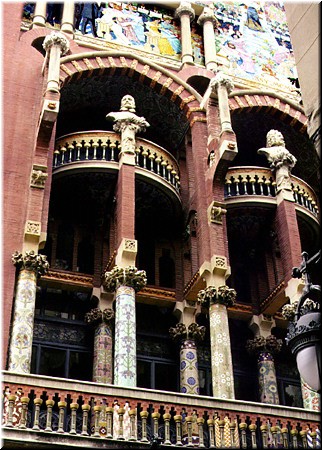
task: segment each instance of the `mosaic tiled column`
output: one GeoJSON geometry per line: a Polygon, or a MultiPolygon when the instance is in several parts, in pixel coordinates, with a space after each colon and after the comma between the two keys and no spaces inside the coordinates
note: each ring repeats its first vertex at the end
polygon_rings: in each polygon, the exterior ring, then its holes
{"type": "Polygon", "coordinates": [[[17,281],[11,336],[9,351],[9,357],[8,370],[14,372],[29,374],[30,372],[34,319],[37,277],[43,275],[48,271],[49,265],[47,261],[46,256],[37,254],[33,251],[27,251],[23,256],[22,253],[16,252],[12,255],[12,261],[15,266],[20,269],[17,281]]]}
{"type": "Polygon", "coordinates": [[[112,325],[112,321],[114,318],[114,311],[108,307],[102,311],[98,308],[94,308],[85,315],[85,321],[95,326],[94,339],[93,373],[92,377],[94,382],[111,384],[113,381],[113,346],[112,325]]]}
{"type": "Polygon", "coordinates": [[[180,392],[188,394],[197,395],[199,394],[199,379],[197,355],[197,346],[196,341],[203,339],[205,334],[205,327],[199,326],[195,323],[191,323],[188,328],[183,323],[179,323],[174,327],[170,328],[169,332],[173,339],[179,340],[180,344],[180,392]]]}
{"type": "Polygon", "coordinates": [[[106,290],[112,292],[116,292],[115,338],[114,341],[114,384],[119,386],[130,387],[135,387],[137,378],[136,365],[136,323],[135,300],[135,293],[142,289],[146,284],[146,272],[131,266],[124,268],[116,266],[109,272],[105,272],[103,284],[106,290]]]}
{"type": "Polygon", "coordinates": [[[271,404],[279,404],[279,398],[277,386],[277,382],[273,354],[279,352],[282,346],[282,340],[271,335],[267,337],[258,336],[252,340],[248,340],[246,347],[249,353],[257,355],[258,373],[259,384],[260,402],[271,404]]]}
{"type": "Polygon", "coordinates": [[[198,296],[198,300],[202,306],[209,308],[210,334],[211,355],[212,377],[213,396],[218,398],[231,399],[235,399],[234,390],[233,370],[228,321],[227,307],[231,306],[235,303],[236,291],[224,285],[217,288],[210,286],[203,290],[199,291],[198,296]]]}

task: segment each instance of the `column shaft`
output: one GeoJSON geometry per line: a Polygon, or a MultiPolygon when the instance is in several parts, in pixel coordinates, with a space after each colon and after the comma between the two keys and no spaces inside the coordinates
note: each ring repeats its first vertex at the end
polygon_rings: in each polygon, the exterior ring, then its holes
{"type": "Polygon", "coordinates": [[[218,87],[218,98],[219,110],[221,126],[221,132],[228,131],[232,132],[231,120],[229,106],[227,87],[223,84],[219,84],[218,87]]]}
{"type": "Polygon", "coordinates": [[[61,27],[61,31],[67,33],[74,34],[74,22],[75,6],[73,1],[69,0],[65,0],[64,3],[63,10],[61,27]]]}
{"type": "Polygon", "coordinates": [[[113,373],[112,368],[113,355],[112,348],[113,343],[111,326],[103,322],[95,328],[94,343],[93,373],[93,381],[100,383],[107,383],[111,384],[113,382],[112,377],[113,373]]]}
{"type": "Polygon", "coordinates": [[[136,387],[136,324],[135,301],[135,290],[131,287],[121,286],[116,289],[116,305],[115,328],[114,368],[114,384],[119,386],[132,387],[136,387]]]}
{"type": "Polygon", "coordinates": [[[182,63],[192,64],[193,62],[193,53],[191,39],[190,17],[189,14],[182,14],[180,18],[181,22],[181,34],[182,56],[182,63]]]}
{"type": "Polygon", "coordinates": [[[50,49],[49,55],[48,72],[47,87],[47,91],[55,92],[59,92],[59,80],[60,64],[60,60],[61,50],[59,45],[52,45],[50,49]]]}
{"type": "Polygon", "coordinates": [[[46,12],[47,2],[45,1],[40,1],[40,0],[36,2],[33,19],[33,21],[32,25],[45,26],[46,20],[46,12]]]}
{"type": "Polygon", "coordinates": [[[234,390],[233,371],[231,351],[227,309],[225,305],[216,303],[210,305],[209,309],[210,331],[212,375],[213,396],[221,398],[234,399],[235,397],[234,390]]]}
{"type": "Polygon", "coordinates": [[[260,396],[260,400],[262,403],[275,404],[279,404],[279,398],[277,386],[277,382],[275,368],[274,360],[272,354],[269,352],[260,352],[257,362],[258,364],[259,390],[260,396]]]}
{"type": "Polygon", "coordinates": [[[30,270],[22,269],[19,274],[17,282],[14,308],[14,312],[10,344],[8,370],[14,372],[29,374],[31,361],[34,318],[36,291],[36,273],[30,270]]]}
{"type": "Polygon", "coordinates": [[[186,339],[181,343],[180,356],[180,391],[183,393],[197,395],[199,394],[199,378],[197,356],[197,347],[195,341],[192,339],[186,339]]]}
{"type": "Polygon", "coordinates": [[[205,60],[205,65],[208,70],[217,70],[216,54],[215,37],[214,29],[214,25],[212,20],[205,20],[203,27],[204,46],[205,60]]]}

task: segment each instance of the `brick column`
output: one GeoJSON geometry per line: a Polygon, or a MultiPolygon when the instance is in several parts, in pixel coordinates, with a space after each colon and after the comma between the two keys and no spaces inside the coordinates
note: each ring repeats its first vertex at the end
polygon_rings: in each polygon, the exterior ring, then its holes
{"type": "Polygon", "coordinates": [[[205,327],[199,326],[195,323],[191,323],[188,327],[182,323],[178,323],[175,327],[171,327],[169,331],[172,338],[180,342],[180,392],[188,394],[197,395],[199,394],[199,377],[197,355],[197,341],[202,340],[205,334],[205,327]]]}
{"type": "Polygon", "coordinates": [[[195,15],[194,9],[191,7],[191,3],[187,1],[181,1],[180,5],[175,12],[175,16],[180,18],[181,28],[181,43],[182,47],[181,58],[182,64],[193,64],[193,53],[191,41],[191,33],[190,22],[194,19],[195,15]]]}
{"type": "Polygon", "coordinates": [[[95,326],[94,339],[93,375],[92,376],[93,381],[99,383],[105,383],[112,384],[113,380],[113,347],[112,324],[114,317],[114,311],[108,307],[102,311],[98,308],[94,308],[85,315],[85,321],[95,326]]]}
{"type": "Polygon", "coordinates": [[[20,271],[17,279],[13,318],[9,351],[8,371],[26,374],[30,373],[34,321],[34,317],[37,277],[43,275],[48,271],[49,265],[47,261],[46,256],[37,254],[33,251],[26,251],[24,255],[17,251],[12,255],[12,262],[20,271]]]}
{"type": "Polygon", "coordinates": [[[231,306],[235,303],[236,291],[224,285],[218,287],[210,286],[203,290],[199,291],[198,296],[199,303],[204,307],[209,308],[210,336],[211,354],[212,376],[213,396],[218,398],[231,399],[235,399],[234,388],[233,370],[228,320],[227,307],[231,306]]]}
{"type": "Polygon", "coordinates": [[[137,378],[136,363],[136,323],[135,300],[135,293],[142,289],[146,284],[146,275],[145,271],[137,270],[136,267],[129,267],[123,268],[115,266],[112,270],[104,273],[103,287],[110,292],[115,292],[116,298],[115,332],[114,347],[114,384],[119,386],[132,387],[136,387],[137,378]]]}
{"type": "Polygon", "coordinates": [[[279,352],[282,346],[282,339],[277,339],[274,335],[270,335],[265,338],[264,336],[257,336],[252,340],[248,340],[246,347],[249,353],[257,355],[258,372],[259,386],[260,402],[279,405],[279,399],[273,354],[279,352]]]}
{"type": "MultiPolygon", "coordinates": [[[[286,148],[283,136],[278,130],[271,130],[267,133],[266,142],[266,147],[260,148],[257,153],[266,156],[273,174],[276,180],[277,198],[276,223],[276,227],[281,253],[281,258],[285,277],[288,282],[292,277],[292,270],[301,260],[301,244],[293,194],[291,186],[290,174],[292,169],[296,163],[296,159],[286,148]]],[[[285,290],[290,290],[297,289],[298,282],[291,280],[290,287],[285,290]]],[[[290,292],[286,294],[292,299],[294,292],[290,292]]]]}
{"type": "Polygon", "coordinates": [[[214,27],[218,27],[218,22],[214,14],[213,9],[209,7],[205,7],[202,14],[199,16],[198,23],[199,25],[203,26],[204,51],[205,55],[205,65],[208,70],[217,71],[216,53],[215,38],[214,27]]]}

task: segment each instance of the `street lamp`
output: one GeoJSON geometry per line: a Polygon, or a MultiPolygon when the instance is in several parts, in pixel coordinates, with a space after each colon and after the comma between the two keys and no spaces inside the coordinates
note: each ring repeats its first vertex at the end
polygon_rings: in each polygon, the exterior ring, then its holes
{"type": "Polygon", "coordinates": [[[292,277],[297,278],[301,278],[304,274],[305,284],[300,299],[299,299],[293,319],[289,324],[286,339],[287,344],[296,358],[298,370],[303,380],[314,390],[320,393],[321,389],[321,358],[320,335],[321,316],[320,307],[321,286],[312,284],[311,279],[310,272],[313,265],[319,263],[321,256],[321,250],[309,259],[307,251],[302,253],[302,262],[299,268],[293,268],[292,277]]]}

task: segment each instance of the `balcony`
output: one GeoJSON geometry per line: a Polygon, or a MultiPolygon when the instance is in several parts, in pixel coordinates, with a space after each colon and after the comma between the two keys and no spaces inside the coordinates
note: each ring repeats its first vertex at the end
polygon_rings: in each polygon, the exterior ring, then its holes
{"type": "MultiPolygon", "coordinates": [[[[258,167],[233,167],[228,170],[225,182],[225,198],[228,204],[237,203],[242,199],[243,203],[246,200],[253,201],[276,204],[276,185],[270,169],[258,167]]],[[[302,180],[292,175],[291,176],[291,184],[294,200],[298,208],[313,218],[317,221],[319,216],[318,201],[317,197],[309,185],[302,180]]]]}
{"type": "MultiPolygon", "coordinates": [[[[119,134],[113,132],[103,131],[91,131],[65,135],[57,140],[54,153],[53,168],[54,174],[67,170],[74,169],[97,168],[115,171],[119,168],[118,164],[119,156],[121,149],[121,142],[119,134]]],[[[169,152],[147,140],[136,138],[136,154],[135,159],[136,173],[144,177],[152,179],[171,189],[178,195],[180,187],[179,167],[176,160],[169,152]]]]}
{"type": "Polygon", "coordinates": [[[205,396],[197,396],[138,388],[126,388],[96,383],[34,375],[25,375],[3,372],[3,437],[6,441],[16,444],[23,441],[25,446],[36,449],[35,444],[49,444],[53,446],[70,445],[78,447],[131,448],[149,448],[153,436],[159,436],[164,446],[182,446],[202,448],[279,448],[307,448],[307,438],[315,439],[314,431],[319,427],[319,413],[296,408],[232,400],[217,399],[205,396]]]}

